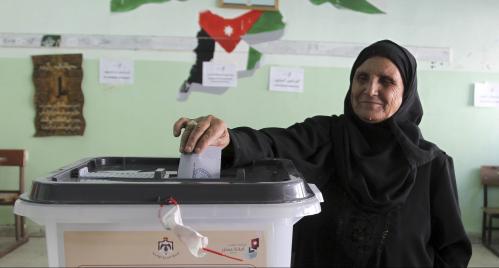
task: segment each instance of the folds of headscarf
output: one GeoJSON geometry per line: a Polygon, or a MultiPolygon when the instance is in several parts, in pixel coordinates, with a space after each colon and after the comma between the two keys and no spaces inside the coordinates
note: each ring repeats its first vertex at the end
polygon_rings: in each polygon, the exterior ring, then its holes
{"type": "Polygon", "coordinates": [[[375,43],[362,50],[353,65],[350,76],[350,87],[344,101],[344,124],[338,129],[340,142],[335,147],[335,160],[337,164],[337,172],[346,190],[357,205],[365,210],[373,212],[387,212],[404,203],[415,182],[417,167],[431,161],[434,157],[436,146],[424,140],[418,125],[422,119],[423,111],[417,91],[416,61],[413,55],[406,49],[389,40],[384,40],[375,43]],[[354,113],[351,102],[351,84],[357,68],[368,59],[377,56],[387,58],[396,65],[402,77],[404,88],[403,102],[398,111],[391,117],[380,123],[371,124],[363,122],[354,113]]]}

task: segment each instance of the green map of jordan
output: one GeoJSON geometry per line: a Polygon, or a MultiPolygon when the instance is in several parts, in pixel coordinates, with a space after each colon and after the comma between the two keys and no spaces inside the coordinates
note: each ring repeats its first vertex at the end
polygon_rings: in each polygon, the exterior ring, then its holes
{"type": "MultiPolygon", "coordinates": [[[[282,37],[285,27],[282,14],[278,11],[270,11],[250,10],[235,18],[225,18],[208,11],[204,11],[199,14],[199,23],[200,29],[197,34],[197,47],[193,50],[196,54],[196,60],[185,80],[180,86],[177,97],[178,101],[186,101],[192,92],[202,92],[216,94],[221,94],[227,91],[230,87],[224,86],[203,85],[203,65],[208,62],[214,64],[229,65],[234,66],[237,73],[237,78],[250,77],[260,65],[263,54],[253,47],[256,44],[278,40],[282,37]]],[[[318,5],[329,3],[338,8],[348,9],[359,12],[371,14],[378,14],[383,12],[365,0],[308,0],[313,4],[318,5]]],[[[144,4],[151,3],[164,3],[170,0],[111,0],[111,12],[124,12],[133,10],[144,4]]]]}

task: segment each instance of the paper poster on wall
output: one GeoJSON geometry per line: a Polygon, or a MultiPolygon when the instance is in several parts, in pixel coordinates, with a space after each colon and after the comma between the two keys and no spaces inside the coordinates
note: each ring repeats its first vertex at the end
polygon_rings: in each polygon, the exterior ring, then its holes
{"type": "Polygon", "coordinates": [[[102,84],[111,85],[130,85],[134,83],[134,62],[131,60],[125,60],[111,59],[101,58],[100,61],[99,82],[102,84]]]}
{"type": "Polygon", "coordinates": [[[299,92],[303,92],[304,84],[304,68],[276,67],[271,67],[270,71],[269,80],[269,90],[274,91],[299,92]]]}
{"type": "Polygon", "coordinates": [[[499,83],[478,82],[474,84],[474,106],[481,107],[499,107],[499,83]]]}
{"type": "Polygon", "coordinates": [[[85,128],[85,120],[82,113],[83,109],[84,99],[83,93],[81,87],[83,74],[82,67],[82,54],[69,54],[67,55],[48,55],[32,56],[32,61],[34,66],[33,79],[35,87],[35,104],[36,108],[35,127],[36,131],[35,136],[60,136],[83,135],[85,128]]]}
{"type": "Polygon", "coordinates": [[[220,64],[209,62],[203,62],[203,70],[202,85],[205,87],[237,87],[237,75],[236,66],[232,64],[220,64]]]}

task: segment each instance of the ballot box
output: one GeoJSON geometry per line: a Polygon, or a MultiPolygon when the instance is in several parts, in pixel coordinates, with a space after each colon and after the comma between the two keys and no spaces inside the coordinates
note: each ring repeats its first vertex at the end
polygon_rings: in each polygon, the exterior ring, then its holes
{"type": "Polygon", "coordinates": [[[303,217],[319,213],[322,195],[315,185],[308,184],[289,160],[275,159],[256,161],[250,165],[238,168],[221,169],[220,178],[210,179],[177,178],[178,158],[112,157],[97,157],[84,159],[59,169],[45,177],[34,179],[30,193],[26,193],[16,202],[14,210],[16,214],[24,216],[45,227],[49,266],[54,267],[244,267],[285,267],[290,265],[293,225],[303,217]],[[208,244],[202,249],[204,256],[194,256],[177,233],[164,227],[164,213],[174,207],[178,208],[183,223],[207,238],[208,244]]]}

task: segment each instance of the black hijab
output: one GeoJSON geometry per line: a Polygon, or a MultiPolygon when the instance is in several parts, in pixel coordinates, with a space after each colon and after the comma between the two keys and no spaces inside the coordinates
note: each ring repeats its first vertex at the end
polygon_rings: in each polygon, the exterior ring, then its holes
{"type": "Polygon", "coordinates": [[[350,86],[344,101],[344,116],[345,120],[340,130],[340,142],[335,148],[335,158],[338,176],[350,197],[361,209],[372,212],[382,213],[390,211],[404,203],[415,182],[417,167],[431,161],[435,156],[436,146],[424,140],[418,126],[422,118],[423,112],[417,90],[416,61],[413,55],[406,49],[389,40],[382,40],[371,45],[362,50],[353,65],[350,76],[350,86]],[[351,102],[351,86],[354,75],[358,67],[368,59],[377,56],[387,58],[396,65],[403,79],[404,89],[403,101],[399,109],[394,115],[380,123],[366,123],[359,119],[353,110],[351,102]]]}

